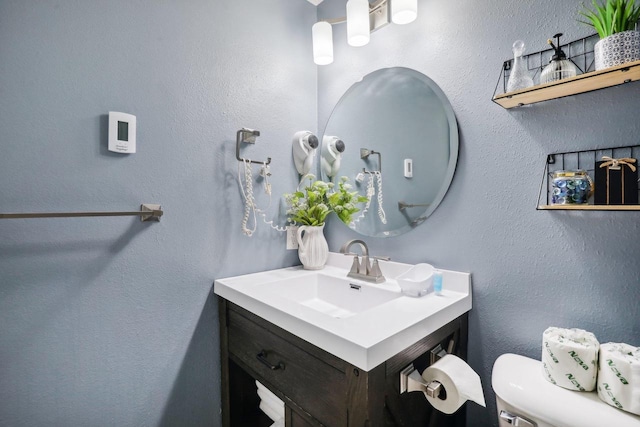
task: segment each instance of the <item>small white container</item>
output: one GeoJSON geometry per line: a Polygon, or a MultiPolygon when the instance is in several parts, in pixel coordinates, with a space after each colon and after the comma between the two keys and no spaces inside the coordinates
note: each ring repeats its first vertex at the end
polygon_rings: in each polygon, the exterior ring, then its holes
{"type": "Polygon", "coordinates": [[[404,273],[397,277],[397,281],[404,295],[415,297],[421,297],[433,291],[433,278],[435,270],[433,266],[425,263],[417,264],[404,273]]]}

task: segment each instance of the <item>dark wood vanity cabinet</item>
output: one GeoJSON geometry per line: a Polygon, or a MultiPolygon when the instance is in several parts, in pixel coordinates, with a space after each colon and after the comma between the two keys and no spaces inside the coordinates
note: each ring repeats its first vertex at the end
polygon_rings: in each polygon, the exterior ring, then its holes
{"type": "Polygon", "coordinates": [[[449,417],[434,410],[421,393],[400,393],[400,371],[412,362],[420,372],[430,364],[430,350],[440,343],[445,348],[452,345],[454,354],[466,359],[467,313],[369,371],[364,371],[271,323],[224,299],[219,297],[222,381],[222,418],[224,427],[266,427],[273,423],[258,409],[259,399],[256,390],[255,380],[259,381],[285,402],[285,426],[290,427],[335,427],[448,426],[463,427],[465,423],[464,408],[449,417]]]}

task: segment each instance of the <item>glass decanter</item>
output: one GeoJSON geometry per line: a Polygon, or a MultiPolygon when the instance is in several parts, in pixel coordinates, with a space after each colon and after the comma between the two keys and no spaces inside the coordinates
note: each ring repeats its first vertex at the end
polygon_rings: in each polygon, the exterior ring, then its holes
{"type": "Polygon", "coordinates": [[[525,43],[521,40],[514,41],[513,48],[512,48],[514,56],[513,66],[511,70],[507,84],[507,92],[510,92],[530,87],[534,85],[533,79],[531,77],[525,61],[522,56],[525,50],[525,43]]]}

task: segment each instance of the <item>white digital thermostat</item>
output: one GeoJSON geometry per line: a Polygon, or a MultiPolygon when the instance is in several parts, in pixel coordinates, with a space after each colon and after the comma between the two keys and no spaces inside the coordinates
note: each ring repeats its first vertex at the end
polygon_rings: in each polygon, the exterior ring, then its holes
{"type": "Polygon", "coordinates": [[[109,151],[120,153],[136,153],[136,116],[120,112],[109,112],[109,124],[108,147],[109,151]]]}

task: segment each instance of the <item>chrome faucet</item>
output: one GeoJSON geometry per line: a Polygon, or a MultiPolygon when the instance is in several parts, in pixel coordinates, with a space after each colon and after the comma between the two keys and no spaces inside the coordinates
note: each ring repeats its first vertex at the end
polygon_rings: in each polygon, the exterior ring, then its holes
{"type": "Polygon", "coordinates": [[[347,276],[376,283],[382,283],[386,280],[381,271],[379,265],[378,260],[390,260],[390,257],[373,257],[373,263],[370,263],[368,247],[364,241],[359,239],[348,240],[341,248],[340,252],[354,257],[352,266],[347,276]],[[350,251],[351,247],[356,244],[360,246],[362,260],[360,261],[358,254],[350,251]]]}

